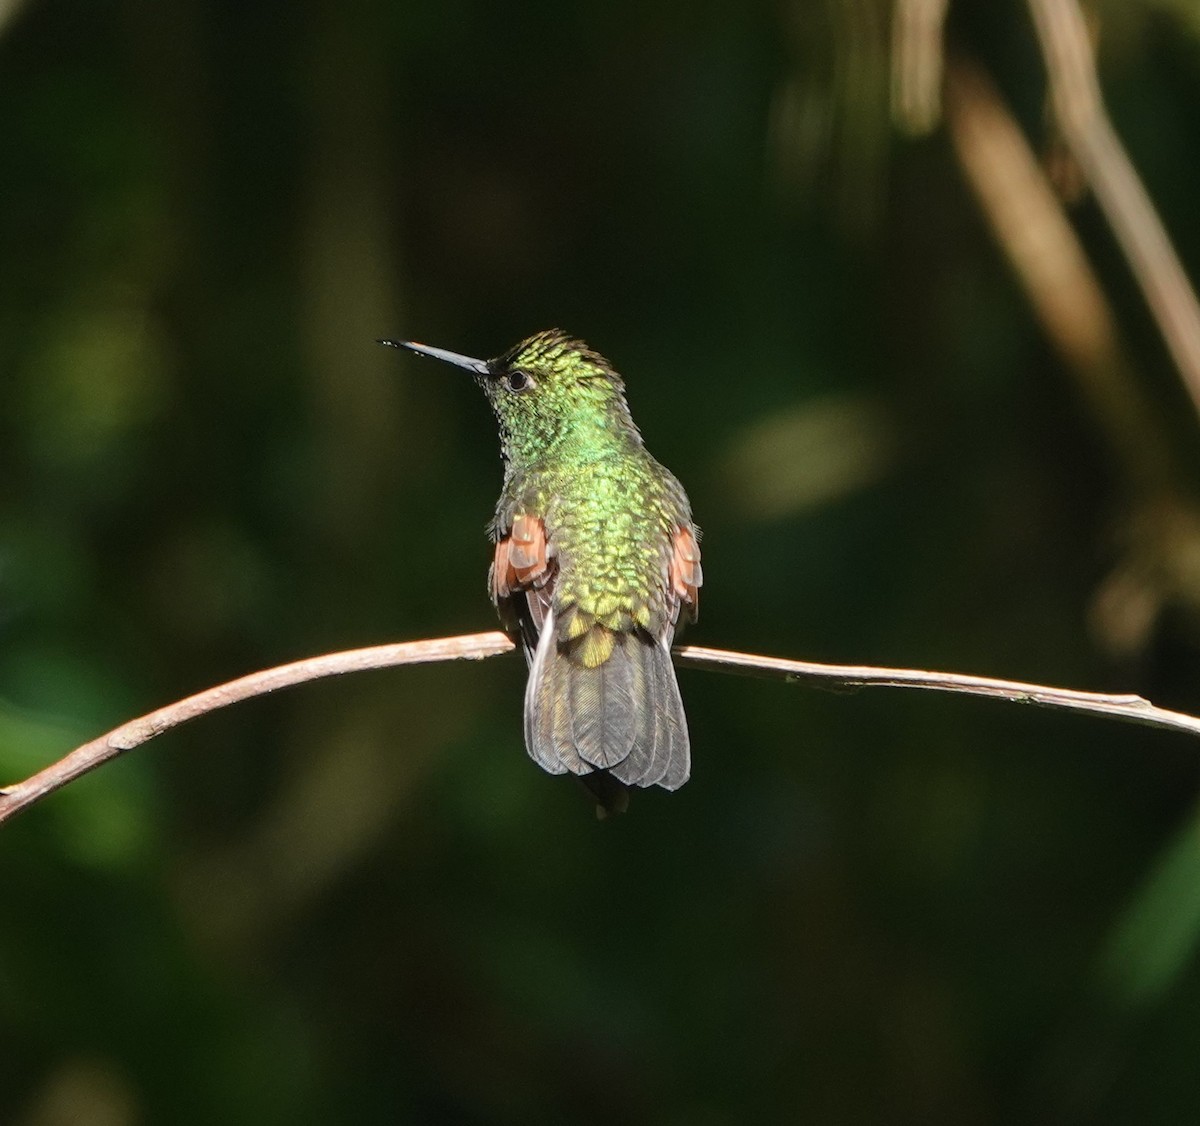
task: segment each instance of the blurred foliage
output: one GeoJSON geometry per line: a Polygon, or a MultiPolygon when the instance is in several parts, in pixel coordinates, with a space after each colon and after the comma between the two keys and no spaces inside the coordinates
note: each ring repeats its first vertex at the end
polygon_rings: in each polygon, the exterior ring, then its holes
{"type": "MultiPolygon", "coordinates": [[[[533,330],[561,324],[615,359],[651,449],[685,481],[707,538],[700,643],[830,660],[918,665],[1142,693],[1177,709],[1200,711],[1196,572],[1133,568],[1150,536],[1146,505],[1041,330],[967,189],[944,131],[902,136],[889,119],[891,5],[883,0],[529,5],[31,0],[0,6],[0,372],[0,777],[21,778],[93,732],[246,670],[341,647],[491,628],[484,529],[501,478],[492,421],[470,382],[373,346],[386,333],[492,355],[533,330]],[[1132,643],[1111,646],[1094,606],[1148,600],[1132,643]]],[[[204,719],[66,789],[0,831],[0,1069],[5,1121],[21,1126],[293,1122],[297,1123],[1180,1122],[1200,1115],[1193,1063],[1200,1048],[1198,748],[1179,736],[979,702],[897,694],[832,695],[687,671],[680,677],[694,735],[694,779],[680,794],[638,793],[629,816],[598,826],[582,793],[532,767],[521,748],[522,667],[516,660],[382,672],[302,688],[204,719]]],[[[1110,109],[1192,275],[1200,275],[1196,124],[1200,119],[1200,21],[1184,0],[1111,0],[1095,10],[1110,109]]],[[[1085,196],[1073,214],[1178,472],[1174,494],[1194,504],[1196,421],[1099,213],[1085,196]]],[[[953,4],[949,38],[990,70],[1035,146],[1049,146],[1042,67],[1024,6],[953,4]]]]}

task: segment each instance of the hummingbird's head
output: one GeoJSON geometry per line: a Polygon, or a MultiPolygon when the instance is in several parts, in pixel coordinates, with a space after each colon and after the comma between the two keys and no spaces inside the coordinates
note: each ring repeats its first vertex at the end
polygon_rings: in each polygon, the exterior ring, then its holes
{"type": "Polygon", "coordinates": [[[535,334],[494,359],[479,360],[414,342],[384,340],[379,343],[401,347],[448,362],[471,372],[488,397],[500,425],[505,457],[534,460],[545,452],[568,443],[599,447],[615,441],[641,441],[626,404],[623,381],[606,359],[579,340],[556,328],[535,334]]]}

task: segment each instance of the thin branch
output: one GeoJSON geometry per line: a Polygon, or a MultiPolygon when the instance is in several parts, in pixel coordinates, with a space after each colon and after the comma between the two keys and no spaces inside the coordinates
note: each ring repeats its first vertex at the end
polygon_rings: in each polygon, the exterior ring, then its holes
{"type": "Polygon", "coordinates": [[[1088,180],[1130,265],[1196,408],[1200,412],[1200,305],[1151,201],[1105,111],[1086,22],[1077,0],[1029,0],[1048,75],[1051,98],[1063,137],[1088,180]]]}
{"type": "MultiPolygon", "coordinates": [[[[356,649],[314,657],[256,672],[180,700],[129,722],[81,746],[28,779],[0,791],[0,823],[90,771],[178,725],[234,703],[308,681],[346,673],[403,665],[466,659],[480,660],[514,651],[514,643],[503,633],[493,632],[356,649]]],[[[821,664],[685,645],[674,650],[675,661],[682,666],[796,681],[822,682],[845,687],[875,686],[920,689],[994,698],[1050,708],[1081,711],[1129,722],[1200,735],[1200,718],[1160,708],[1137,695],[1108,695],[970,675],[909,669],[821,664]]]]}
{"type": "Polygon", "coordinates": [[[130,721],[72,751],[62,759],[24,781],[0,790],[0,823],[82,775],[182,723],[246,699],[316,679],[372,669],[462,659],[482,659],[511,651],[515,645],[501,632],[479,634],[370,647],[314,657],[256,672],[190,696],[130,721]]]}
{"type": "Polygon", "coordinates": [[[900,668],[836,665],[776,658],[685,645],[674,650],[675,662],[684,667],[711,668],[731,673],[799,681],[826,682],[842,687],[883,687],[920,689],[998,699],[1060,710],[1072,710],[1107,716],[1121,721],[1200,735],[1200,717],[1159,708],[1137,694],[1103,694],[972,675],[900,668]]]}

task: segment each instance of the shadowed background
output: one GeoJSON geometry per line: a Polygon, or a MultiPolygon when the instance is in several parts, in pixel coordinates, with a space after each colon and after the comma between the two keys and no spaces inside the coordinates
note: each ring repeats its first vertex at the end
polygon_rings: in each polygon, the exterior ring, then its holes
{"type": "MultiPolygon", "coordinates": [[[[86,738],[160,704],[254,668],[338,648],[492,628],[485,529],[501,479],[494,423],[468,377],[373,345],[384,334],[487,356],[554,324],[583,337],[617,364],[649,447],[686,484],[705,537],[700,644],[833,661],[911,665],[1146,694],[1162,705],[1200,712],[1200,531],[1195,413],[1110,232],[1045,111],[1045,70],[1024,5],[953,6],[946,42],[899,35],[922,2],[495,4],[30,0],[0,7],[0,780],[21,778],[86,738]],[[1046,235],[1024,267],[1015,240],[1056,216],[1064,198],[1087,257],[1046,235]],[[1032,146],[1013,155],[990,108],[1032,146]],[[1046,194],[1021,185],[1022,158],[1046,194]]],[[[1193,1063],[1200,1048],[1200,825],[1195,812],[1200,746],[1180,736],[978,701],[899,693],[832,694],[687,670],[679,675],[693,737],[694,780],[678,794],[638,793],[626,818],[599,825],[579,788],[536,770],[521,746],[521,661],[379,671],[301,688],[206,718],[79,782],[0,831],[0,1076],[5,1120],[24,1126],[166,1123],[1182,1122],[1200,1113],[1193,1063]]],[[[1111,114],[1191,274],[1200,262],[1195,190],[1200,93],[1200,20],[1182,0],[1090,7],[1111,114]]]]}

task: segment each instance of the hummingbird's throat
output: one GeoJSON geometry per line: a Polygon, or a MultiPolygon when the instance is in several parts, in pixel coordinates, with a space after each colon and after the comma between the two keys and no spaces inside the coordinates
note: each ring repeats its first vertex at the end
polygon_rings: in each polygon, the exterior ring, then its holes
{"type": "Polygon", "coordinates": [[[635,431],[596,420],[538,420],[532,425],[507,426],[501,418],[501,444],[505,458],[521,466],[554,462],[564,466],[577,465],[610,457],[626,456],[641,445],[635,431]]]}

